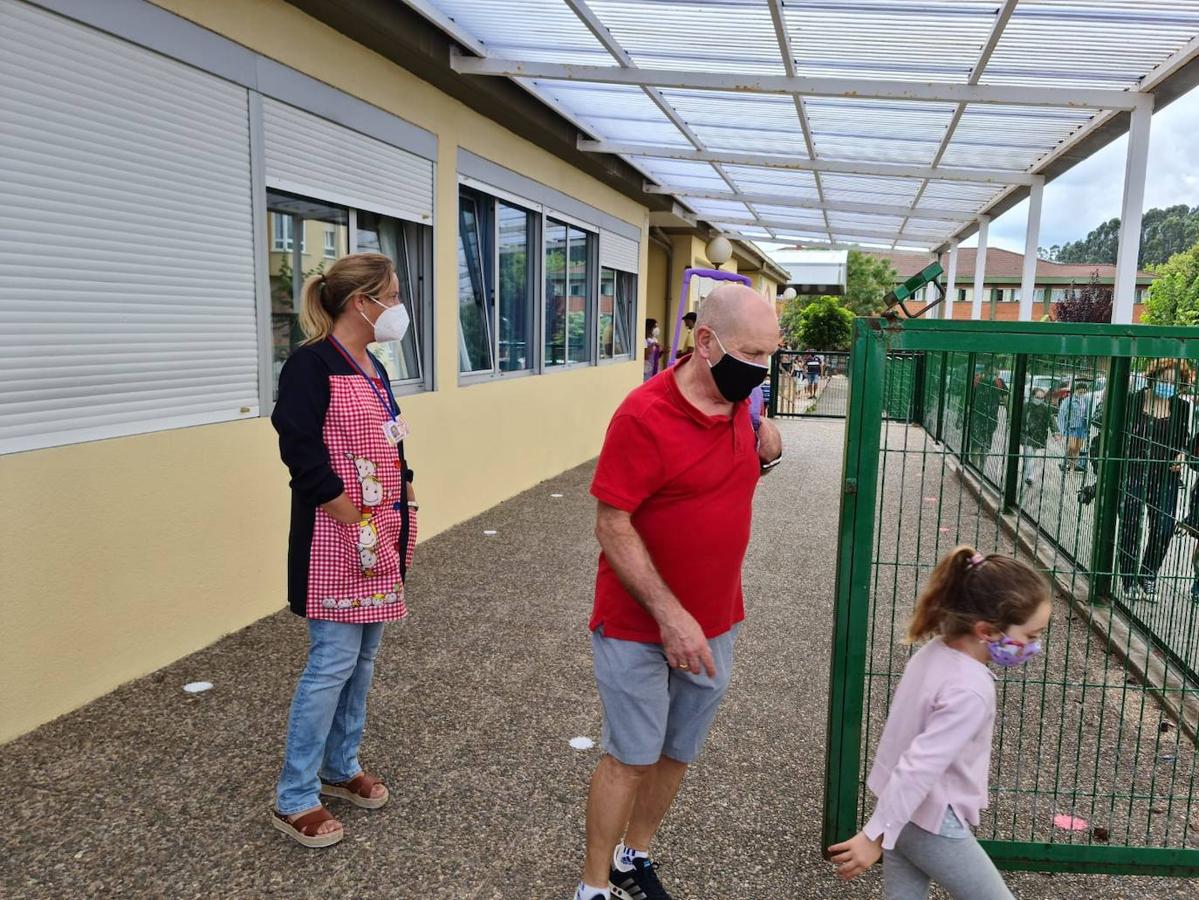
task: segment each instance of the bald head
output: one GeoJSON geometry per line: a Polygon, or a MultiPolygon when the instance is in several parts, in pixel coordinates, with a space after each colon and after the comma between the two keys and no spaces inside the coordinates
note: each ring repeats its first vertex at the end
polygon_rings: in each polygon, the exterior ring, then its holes
{"type": "Polygon", "coordinates": [[[747,360],[762,362],[777,349],[779,338],[779,326],[777,316],[772,306],[764,297],[745,285],[726,283],[718,286],[706,297],[699,309],[696,323],[697,343],[707,344],[706,334],[702,338],[697,334],[704,329],[717,335],[724,348],[747,360]]]}

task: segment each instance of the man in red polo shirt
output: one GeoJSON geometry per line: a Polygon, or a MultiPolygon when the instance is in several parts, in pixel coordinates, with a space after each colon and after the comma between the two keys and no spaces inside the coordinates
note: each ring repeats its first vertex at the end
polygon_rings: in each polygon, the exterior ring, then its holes
{"type": "Polygon", "coordinates": [[[598,502],[596,532],[601,548],[591,629],[597,683],[604,710],[603,742],[606,753],[592,778],[587,815],[587,858],[576,900],[669,900],[648,857],[649,844],[673,800],[688,766],[698,755],[730,678],[736,627],[744,616],[741,569],[749,539],[753,494],[761,473],[781,458],[781,442],[774,424],[764,419],[756,432],[751,420],[748,396],[764,379],[779,339],[778,317],[762,296],[742,285],[721,285],[703,301],[694,330],[695,352],[629,394],[611,421],[591,489],[598,502]]]}

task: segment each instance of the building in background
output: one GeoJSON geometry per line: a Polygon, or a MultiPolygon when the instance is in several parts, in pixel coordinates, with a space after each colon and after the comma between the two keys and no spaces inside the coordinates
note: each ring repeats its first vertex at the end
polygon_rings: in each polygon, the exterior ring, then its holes
{"type": "Polygon", "coordinates": [[[845,293],[848,275],[848,250],[830,250],[789,248],[773,252],[772,257],[787,270],[788,274],[784,287],[794,287],[796,294],[813,296],[824,295],[839,296],[845,293]]]}
{"type": "MultiPolygon", "coordinates": [[[[1002,321],[1018,321],[1021,279],[1024,258],[1022,254],[991,246],[986,252],[986,268],[983,289],[982,319],[1002,321]]],[[[1103,264],[1064,264],[1038,259],[1034,295],[1033,319],[1051,315],[1052,304],[1066,298],[1071,285],[1080,287],[1090,282],[1094,274],[1100,284],[1111,287],[1115,280],[1115,266],[1103,264]]],[[[976,248],[959,248],[955,284],[954,319],[971,319],[972,311],[976,248]]],[[[897,283],[901,283],[927,266],[934,258],[928,253],[862,250],[872,256],[889,261],[897,273],[897,283]]],[[[1140,322],[1148,287],[1154,277],[1150,272],[1138,271],[1136,278],[1136,298],[1133,321],[1140,322]]],[[[942,258],[942,265],[948,270],[948,256],[942,258]]],[[[940,317],[940,311],[929,314],[940,317]]]]}

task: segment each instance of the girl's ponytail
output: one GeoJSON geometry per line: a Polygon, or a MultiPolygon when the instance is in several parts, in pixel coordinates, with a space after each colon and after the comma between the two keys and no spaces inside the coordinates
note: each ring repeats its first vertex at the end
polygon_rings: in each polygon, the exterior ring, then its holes
{"type": "Polygon", "coordinates": [[[971,566],[970,561],[979,555],[973,547],[961,544],[942,559],[933,570],[928,584],[919,598],[905,637],[909,643],[916,643],[941,633],[947,618],[952,616],[952,598],[961,594],[963,583],[971,566]]]}

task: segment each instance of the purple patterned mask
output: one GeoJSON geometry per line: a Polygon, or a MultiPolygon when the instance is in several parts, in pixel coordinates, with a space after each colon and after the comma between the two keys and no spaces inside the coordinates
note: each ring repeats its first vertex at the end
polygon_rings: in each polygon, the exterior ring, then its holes
{"type": "Polygon", "coordinates": [[[1015,640],[1003,634],[1000,639],[987,644],[989,654],[992,662],[1002,667],[1014,667],[1025,664],[1030,660],[1042,652],[1041,642],[1037,640],[1030,641],[1026,644],[1015,640]]]}

